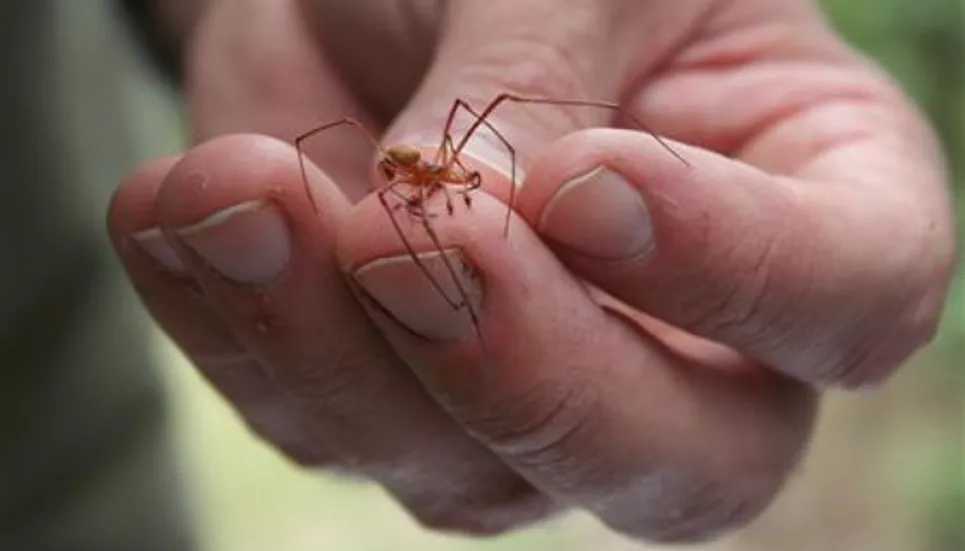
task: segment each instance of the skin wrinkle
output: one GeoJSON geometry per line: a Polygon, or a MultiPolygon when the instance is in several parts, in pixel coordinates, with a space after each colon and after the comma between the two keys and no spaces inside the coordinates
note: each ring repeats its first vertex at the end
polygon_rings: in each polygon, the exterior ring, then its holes
{"type": "MultiPolygon", "coordinates": [[[[750,28],[742,28],[737,32],[716,36],[702,37],[697,45],[690,47],[675,59],[675,67],[682,72],[716,71],[745,65],[757,61],[763,52],[775,52],[787,46],[787,37],[792,34],[796,24],[783,21],[769,21],[750,28]]],[[[785,60],[798,59],[793,55],[783,51],[781,58],[785,60]]]]}
{"type": "MultiPolygon", "coordinates": [[[[760,330],[762,338],[759,343],[763,350],[772,350],[788,349],[796,326],[807,327],[807,320],[802,321],[794,311],[793,304],[806,304],[808,299],[816,293],[814,281],[817,281],[817,268],[813,248],[809,246],[805,252],[804,246],[798,246],[796,260],[805,259],[799,266],[803,277],[798,278],[798,285],[795,293],[787,293],[783,303],[774,305],[769,316],[759,315],[758,320],[759,326],[763,328],[770,328],[770,331],[760,330]]],[[[805,242],[810,235],[805,232],[804,236],[805,242]]]]}
{"type": "MultiPolygon", "coordinates": [[[[875,100],[866,90],[849,90],[831,89],[823,95],[809,91],[807,97],[795,102],[788,100],[766,112],[759,113],[755,122],[747,124],[742,130],[742,134],[732,137],[736,147],[724,154],[742,159],[756,158],[760,155],[750,155],[749,152],[755,151],[758,143],[769,143],[768,133],[784,127],[797,127],[815,111],[826,109],[831,102],[840,102],[844,103],[875,100]]],[[[833,137],[813,146],[811,153],[798,157],[804,161],[819,156],[821,152],[845,140],[836,129],[833,137]]],[[[781,167],[780,173],[794,175],[800,173],[800,167],[781,167]]],[[[779,95],[779,91],[769,90],[768,95],[775,94],[779,95]]],[[[856,132],[857,137],[865,133],[856,132]]],[[[749,91],[749,96],[754,93],[749,91]]],[[[810,139],[815,138],[811,134],[810,139]]]]}
{"type": "MultiPolygon", "coordinates": [[[[771,116],[766,120],[762,120],[758,126],[747,131],[747,137],[739,149],[732,152],[737,158],[752,159],[760,157],[756,150],[758,143],[768,143],[774,139],[768,134],[807,126],[810,119],[839,105],[847,105],[852,112],[857,104],[866,103],[871,106],[880,107],[880,103],[873,98],[855,94],[842,93],[827,97],[821,100],[788,107],[785,112],[771,116]]],[[[857,144],[864,141],[876,141],[881,139],[879,131],[859,125],[849,132],[836,131],[830,136],[822,137],[813,132],[808,134],[808,153],[799,157],[801,164],[779,167],[778,173],[792,176],[805,177],[809,172],[809,168],[820,161],[824,154],[838,154],[847,144],[857,144]]]]}
{"type": "Polygon", "coordinates": [[[848,52],[842,52],[840,48],[827,48],[829,38],[834,39],[833,28],[820,11],[813,8],[812,2],[789,2],[775,3],[768,0],[753,2],[746,0],[720,0],[708,10],[703,20],[711,23],[700,28],[707,34],[692,37],[692,44],[676,60],[683,69],[696,68],[724,69],[768,59],[787,61],[808,60],[819,60],[827,64],[852,66],[858,57],[848,52]],[[805,29],[813,29],[815,21],[826,32],[820,33],[801,31],[805,29]]]}
{"type": "MultiPolygon", "coordinates": [[[[706,277],[704,270],[719,271],[718,266],[727,264],[726,259],[732,256],[731,252],[714,250],[713,245],[716,241],[712,235],[716,231],[713,213],[702,209],[698,216],[688,215],[687,224],[690,244],[686,247],[691,251],[699,251],[705,254],[704,259],[685,274],[678,274],[672,278],[681,277],[693,278],[695,282],[688,300],[683,297],[676,297],[677,305],[674,309],[678,318],[679,326],[685,330],[692,330],[702,327],[704,322],[722,307],[721,302],[726,302],[728,297],[737,293],[740,282],[734,281],[729,290],[723,292],[713,287],[716,283],[709,285],[702,280],[706,277]],[[706,306],[708,294],[720,294],[725,299],[710,307],[706,306]]],[[[657,251],[662,240],[660,235],[656,235],[657,251]]],[[[680,262],[686,267],[692,259],[687,258],[680,262]]],[[[679,249],[680,245],[670,245],[674,249],[679,249]]],[[[734,243],[740,243],[740,239],[734,239],[734,243]]],[[[664,276],[671,280],[670,273],[664,276]]],[[[678,266],[677,262],[672,262],[672,266],[678,266]]]]}
{"type": "MultiPolygon", "coordinates": [[[[541,41],[539,37],[506,38],[475,55],[474,64],[454,70],[455,80],[470,81],[486,80],[494,92],[509,89],[523,96],[575,98],[601,96],[600,90],[586,82],[581,75],[588,74],[576,68],[568,54],[556,46],[541,41]],[[505,60],[518,58],[520,52],[526,52],[525,56],[512,63],[512,73],[500,68],[506,65],[505,60]]],[[[536,125],[548,135],[557,135],[570,130],[601,123],[609,112],[600,109],[564,108],[507,105],[499,110],[525,109],[528,122],[536,125]]],[[[532,151],[531,147],[514,144],[518,152],[532,151]]],[[[483,105],[491,98],[478,98],[476,104],[483,105]]]]}
{"type": "Polygon", "coordinates": [[[777,247],[778,238],[772,235],[763,237],[764,243],[748,271],[751,277],[742,280],[736,279],[737,284],[733,293],[729,294],[722,302],[719,316],[712,316],[707,319],[717,318],[717,323],[709,329],[715,333],[721,332],[740,331],[749,336],[756,342],[769,331],[770,327],[766,324],[759,321],[763,313],[768,312],[779,311],[780,307],[773,303],[771,266],[775,265],[774,256],[781,249],[777,247]],[[728,311],[730,315],[722,315],[728,311]]]}
{"type": "MultiPolygon", "coordinates": [[[[683,328],[702,334],[715,334],[741,331],[748,335],[765,350],[772,348],[765,343],[770,339],[767,335],[774,335],[777,341],[783,341],[776,335],[793,333],[793,331],[775,331],[775,325],[760,317],[769,311],[772,318],[780,317],[782,306],[773,302],[773,298],[769,292],[773,276],[765,272],[770,265],[782,265],[774,260],[774,255],[783,250],[792,249],[799,251],[799,247],[792,245],[778,246],[778,239],[794,239],[794,235],[776,236],[772,234],[763,235],[754,227],[747,227],[746,232],[747,237],[737,237],[731,240],[738,248],[747,243],[762,242],[754,247],[761,251],[753,253],[754,261],[741,260],[735,264],[748,268],[749,279],[729,278],[734,283],[728,291],[715,290],[710,294],[721,297],[695,317],[687,318],[682,324],[683,328]]],[[[784,219],[794,219],[800,201],[794,187],[787,187],[790,209],[782,209],[784,219]]],[[[748,253],[738,250],[737,252],[719,253],[723,257],[729,258],[735,256],[747,259],[748,253]]],[[[727,260],[717,260],[710,263],[716,267],[735,263],[727,260]]],[[[803,227],[807,225],[788,222],[781,227],[789,228],[803,227]]],[[[692,301],[703,306],[709,303],[699,295],[692,301]]],[[[802,256],[809,257],[814,255],[802,254],[788,261],[793,262],[802,256]]],[[[792,303],[790,298],[783,303],[792,303]]]]}
{"type": "Polygon", "coordinates": [[[587,431],[598,408],[593,385],[579,385],[572,382],[559,383],[560,391],[547,390],[544,384],[529,392],[528,397],[514,400],[514,404],[495,408],[492,417],[469,417],[462,415],[463,423],[470,431],[485,435],[486,444],[498,453],[512,456],[527,464],[546,466],[547,455],[554,455],[552,450],[566,447],[566,442],[587,431]],[[507,418],[513,420],[512,424],[505,423],[507,418]]]}

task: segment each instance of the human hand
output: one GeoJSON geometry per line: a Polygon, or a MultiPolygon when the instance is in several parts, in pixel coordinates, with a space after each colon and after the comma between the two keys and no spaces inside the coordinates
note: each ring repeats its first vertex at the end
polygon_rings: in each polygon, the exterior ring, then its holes
{"type": "MultiPolygon", "coordinates": [[[[775,495],[801,455],[815,414],[817,388],[836,383],[852,387],[879,381],[931,336],[947,288],[954,253],[949,208],[937,146],[922,119],[883,77],[840,44],[808,1],[573,2],[563,11],[556,2],[449,2],[446,9],[400,14],[397,2],[314,3],[314,35],[291,2],[252,2],[216,3],[196,40],[189,91],[197,139],[253,131],[289,139],[313,124],[349,114],[376,128],[391,121],[383,139],[436,145],[445,111],[457,95],[479,106],[498,92],[617,100],[674,143],[691,166],[683,166],[644,133],[584,128],[613,123],[609,112],[548,108],[507,108],[491,121],[513,141],[527,176],[516,203],[520,214],[507,241],[501,233],[505,205],[479,194],[471,210],[433,219],[438,234],[478,273],[481,344],[461,311],[450,310],[409,262],[384,212],[368,192],[371,151],[364,142],[318,140],[309,153],[328,175],[309,167],[320,217],[306,200],[291,147],[252,135],[223,137],[141,169],[123,184],[112,205],[111,233],[133,280],[154,316],[259,433],[303,464],[333,465],[379,481],[424,522],[436,528],[492,533],[523,525],[569,505],[587,509],[617,530],[645,539],[678,541],[706,537],[753,519],[775,495]],[[146,248],[176,270],[159,270],[146,248]],[[365,287],[357,303],[348,287],[365,287]]],[[[470,147],[498,195],[506,157],[481,141],[470,147]]],[[[410,236],[424,250],[432,250],[415,229],[410,236]]]]}

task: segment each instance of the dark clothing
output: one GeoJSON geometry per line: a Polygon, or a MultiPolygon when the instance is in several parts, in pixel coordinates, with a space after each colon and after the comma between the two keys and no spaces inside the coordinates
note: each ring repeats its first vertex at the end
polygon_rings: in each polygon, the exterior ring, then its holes
{"type": "Polygon", "coordinates": [[[157,115],[166,106],[141,69],[130,40],[110,0],[21,0],[0,2],[0,192],[0,352],[0,550],[179,551],[193,549],[189,526],[182,514],[178,482],[168,438],[162,387],[151,356],[150,326],[125,280],[107,241],[103,222],[111,191],[136,162],[175,146],[178,132],[170,113],[157,115]],[[151,113],[161,125],[151,128],[151,137],[135,124],[147,122],[151,113]]]}

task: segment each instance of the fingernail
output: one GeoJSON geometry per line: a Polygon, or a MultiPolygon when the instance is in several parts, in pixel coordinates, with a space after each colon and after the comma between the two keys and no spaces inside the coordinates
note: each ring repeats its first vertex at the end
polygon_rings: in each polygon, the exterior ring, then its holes
{"type": "Polygon", "coordinates": [[[195,224],[175,229],[174,233],[179,237],[211,267],[229,279],[241,283],[261,285],[271,283],[281,274],[287,265],[291,252],[291,240],[287,226],[278,208],[260,199],[243,202],[217,212],[195,224]]]}
{"type": "Polygon", "coordinates": [[[162,266],[175,275],[183,275],[188,272],[187,268],[167,241],[160,229],[156,227],[139,232],[132,235],[135,242],[147,253],[162,266]]]}
{"type": "Polygon", "coordinates": [[[651,221],[648,209],[641,196],[619,173],[605,167],[600,166],[563,184],[549,201],[539,220],[538,229],[542,233],[577,253],[604,260],[623,260],[643,256],[653,250],[653,239],[651,221]]]}
{"type": "Polygon", "coordinates": [[[459,339],[470,335],[474,329],[473,312],[478,313],[482,300],[482,289],[474,268],[470,265],[462,252],[457,249],[446,249],[444,253],[436,252],[418,254],[422,268],[408,255],[376,259],[355,270],[351,276],[366,292],[375,301],[397,321],[415,333],[428,339],[442,341],[459,339]],[[438,289],[431,283],[430,276],[438,283],[438,289]],[[458,308],[453,305],[469,304],[458,308]]]}

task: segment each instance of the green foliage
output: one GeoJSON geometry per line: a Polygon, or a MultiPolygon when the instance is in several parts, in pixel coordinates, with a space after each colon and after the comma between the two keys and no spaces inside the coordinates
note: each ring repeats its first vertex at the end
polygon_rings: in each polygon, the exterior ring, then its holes
{"type": "MultiPolygon", "coordinates": [[[[824,4],[833,22],[853,45],[875,59],[895,77],[930,117],[940,135],[950,164],[959,220],[965,219],[965,79],[962,68],[965,57],[964,6],[961,0],[825,0],[824,4]]],[[[919,448],[920,464],[928,467],[905,473],[905,483],[916,486],[915,508],[924,518],[931,551],[965,549],[965,528],[960,524],[965,516],[965,467],[962,456],[961,419],[949,418],[948,440],[941,448],[926,454],[919,448]]],[[[963,372],[965,344],[965,270],[959,268],[942,327],[940,344],[946,358],[944,370],[926,370],[930,375],[961,384],[965,376],[963,372]]],[[[965,233],[961,233],[961,241],[965,243],[965,233]]]]}

